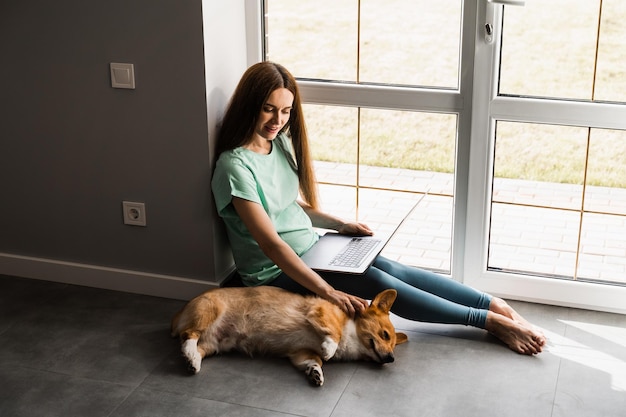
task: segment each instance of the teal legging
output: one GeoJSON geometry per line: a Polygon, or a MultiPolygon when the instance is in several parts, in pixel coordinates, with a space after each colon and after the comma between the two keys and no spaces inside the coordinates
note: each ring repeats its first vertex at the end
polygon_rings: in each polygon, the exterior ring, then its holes
{"type": "MultiPolygon", "coordinates": [[[[381,291],[391,288],[396,289],[398,294],[391,311],[399,316],[407,319],[425,322],[469,325],[484,329],[489,307],[492,297],[454,280],[428,271],[404,265],[392,260],[379,256],[371,267],[362,275],[323,272],[319,274],[335,289],[370,300],[381,291]]],[[[283,273],[269,284],[302,294],[311,293],[283,273]]]]}

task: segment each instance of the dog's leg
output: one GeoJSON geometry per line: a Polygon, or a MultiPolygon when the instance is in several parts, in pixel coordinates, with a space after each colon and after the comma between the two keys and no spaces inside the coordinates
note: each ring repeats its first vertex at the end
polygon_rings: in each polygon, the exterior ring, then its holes
{"type": "Polygon", "coordinates": [[[187,362],[189,370],[195,374],[200,371],[202,359],[206,356],[215,354],[218,347],[209,341],[206,334],[209,328],[218,319],[224,307],[212,296],[210,291],[188,303],[186,307],[179,313],[175,317],[172,322],[172,335],[180,334],[181,350],[187,362]]]}
{"type": "Polygon", "coordinates": [[[315,386],[322,386],[324,382],[324,378],[322,368],[322,360],[315,352],[307,350],[302,350],[290,354],[289,357],[293,365],[298,369],[305,372],[310,383],[315,386]]]}
{"type": "Polygon", "coordinates": [[[216,348],[203,339],[199,344],[200,334],[193,331],[185,331],[181,337],[181,350],[188,364],[188,369],[196,375],[200,370],[202,360],[208,355],[212,355],[216,353],[216,348]]]}
{"type": "Polygon", "coordinates": [[[203,356],[198,349],[198,338],[188,338],[182,343],[181,348],[183,355],[187,361],[189,370],[195,374],[199,372],[201,367],[201,363],[203,356]]]}
{"type": "Polygon", "coordinates": [[[338,343],[330,336],[325,336],[323,341],[321,345],[322,355],[322,360],[326,361],[330,360],[335,354],[338,347],[338,343]]]}
{"type": "Polygon", "coordinates": [[[310,311],[307,315],[307,320],[317,334],[322,337],[321,350],[321,355],[324,361],[328,361],[335,355],[342,332],[341,324],[337,316],[327,309],[319,306],[310,311]]]}

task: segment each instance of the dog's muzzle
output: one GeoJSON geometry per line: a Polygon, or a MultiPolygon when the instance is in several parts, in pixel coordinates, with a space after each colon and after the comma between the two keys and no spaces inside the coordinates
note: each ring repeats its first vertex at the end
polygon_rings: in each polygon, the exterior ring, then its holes
{"type": "Polygon", "coordinates": [[[382,355],[377,350],[373,339],[370,339],[370,344],[372,349],[375,353],[380,363],[390,363],[394,362],[395,359],[392,351],[386,354],[382,355]]]}

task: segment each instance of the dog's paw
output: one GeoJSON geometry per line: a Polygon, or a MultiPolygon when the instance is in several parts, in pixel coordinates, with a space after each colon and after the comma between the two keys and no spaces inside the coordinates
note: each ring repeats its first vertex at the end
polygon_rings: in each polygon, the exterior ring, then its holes
{"type": "Polygon", "coordinates": [[[187,361],[187,369],[190,374],[198,374],[200,370],[200,367],[196,364],[189,361],[187,361]]]}
{"type": "Polygon", "coordinates": [[[188,365],[188,369],[191,373],[196,374],[200,372],[202,358],[200,354],[197,349],[197,341],[193,339],[189,339],[183,343],[182,348],[182,353],[186,360],[188,365]]]}
{"type": "Polygon", "coordinates": [[[307,376],[310,383],[315,386],[322,386],[324,382],[324,378],[322,368],[316,363],[307,368],[305,372],[307,376]]]}
{"type": "Polygon", "coordinates": [[[321,345],[321,351],[322,355],[321,355],[323,360],[326,361],[330,360],[335,354],[338,347],[338,344],[330,337],[328,336],[327,335],[321,345]]]}

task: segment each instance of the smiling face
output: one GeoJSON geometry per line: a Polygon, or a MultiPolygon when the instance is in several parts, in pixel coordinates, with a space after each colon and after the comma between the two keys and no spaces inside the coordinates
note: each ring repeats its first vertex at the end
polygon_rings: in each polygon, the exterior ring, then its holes
{"type": "Polygon", "coordinates": [[[289,120],[291,110],[293,105],[294,96],[287,88],[280,88],[273,91],[261,109],[256,126],[255,126],[253,142],[258,144],[275,139],[278,133],[285,125],[289,120]]]}

